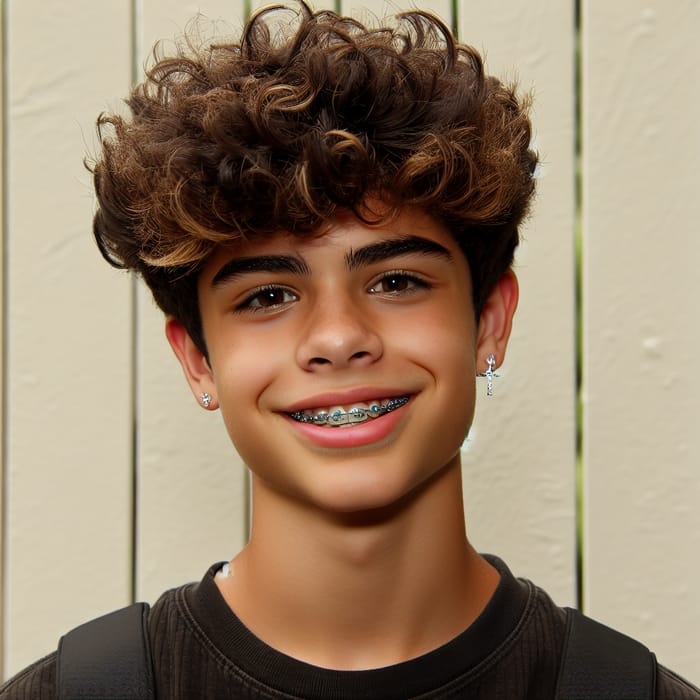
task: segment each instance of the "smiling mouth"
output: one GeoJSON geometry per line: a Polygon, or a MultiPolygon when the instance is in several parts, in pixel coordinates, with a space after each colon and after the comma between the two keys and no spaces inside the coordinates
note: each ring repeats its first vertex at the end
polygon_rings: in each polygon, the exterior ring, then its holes
{"type": "Polygon", "coordinates": [[[286,414],[294,420],[298,422],[323,426],[337,427],[361,423],[383,416],[404,406],[409,400],[410,396],[402,396],[389,399],[382,402],[373,402],[366,406],[356,405],[346,410],[341,407],[328,409],[297,411],[286,414]]]}

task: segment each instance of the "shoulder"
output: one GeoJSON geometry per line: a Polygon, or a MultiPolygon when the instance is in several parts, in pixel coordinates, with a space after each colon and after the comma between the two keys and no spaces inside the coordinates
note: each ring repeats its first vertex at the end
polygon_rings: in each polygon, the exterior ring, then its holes
{"type": "Polygon", "coordinates": [[[172,643],[176,638],[182,641],[188,639],[192,634],[191,628],[194,624],[187,600],[196,590],[198,584],[193,583],[169,590],[163,593],[152,607],[149,614],[148,625],[149,641],[153,658],[162,660],[176,650],[172,643]]]}
{"type": "Polygon", "coordinates": [[[581,670],[581,664],[593,664],[597,672],[612,673],[614,677],[619,670],[620,655],[636,648],[635,654],[644,653],[649,660],[648,670],[656,669],[655,700],[700,700],[700,690],[677,674],[655,661],[651,651],[641,644],[593,619],[558,606],[542,589],[530,583],[533,589],[533,612],[528,631],[521,636],[521,645],[528,644],[556,657],[557,676],[562,672],[561,662],[567,653],[572,654],[574,671],[581,670]],[[572,645],[571,628],[573,620],[582,622],[585,633],[581,637],[581,624],[577,625],[577,638],[572,645]]]}
{"type": "MultiPolygon", "coordinates": [[[[0,700],[55,700],[56,694],[57,664],[58,652],[52,652],[24,669],[0,686],[0,700]]],[[[186,587],[182,587],[178,589],[173,589],[163,594],[150,610],[148,624],[148,631],[151,647],[157,639],[159,644],[172,626],[172,620],[176,599],[186,587]]]]}
{"type": "Polygon", "coordinates": [[[678,675],[663,666],[659,665],[657,668],[657,677],[656,700],[700,700],[700,690],[678,675]]]}
{"type": "Polygon", "coordinates": [[[55,700],[55,685],[56,653],[54,652],[42,658],[10,679],[0,687],[0,700],[55,700]]]}

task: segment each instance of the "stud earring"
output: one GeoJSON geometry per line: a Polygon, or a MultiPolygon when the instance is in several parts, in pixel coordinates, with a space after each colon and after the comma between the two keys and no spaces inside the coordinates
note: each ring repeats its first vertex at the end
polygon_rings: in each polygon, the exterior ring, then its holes
{"type": "Polygon", "coordinates": [[[200,394],[200,399],[202,406],[206,409],[208,409],[212,401],[212,396],[208,393],[204,392],[200,394]]]}
{"type": "Polygon", "coordinates": [[[490,353],[486,359],[486,361],[488,366],[485,372],[480,373],[476,376],[485,377],[487,378],[487,396],[493,396],[493,378],[500,376],[494,372],[494,368],[496,361],[495,355],[490,353]]]}

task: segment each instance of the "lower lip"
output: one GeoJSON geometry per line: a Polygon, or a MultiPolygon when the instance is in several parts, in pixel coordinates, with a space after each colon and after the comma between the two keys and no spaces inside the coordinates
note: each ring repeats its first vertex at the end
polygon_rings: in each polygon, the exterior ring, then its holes
{"type": "Polygon", "coordinates": [[[411,402],[378,418],[370,419],[363,423],[347,427],[327,427],[296,421],[291,418],[287,418],[302,436],[321,447],[341,449],[365,446],[382,441],[395,429],[411,402]]]}

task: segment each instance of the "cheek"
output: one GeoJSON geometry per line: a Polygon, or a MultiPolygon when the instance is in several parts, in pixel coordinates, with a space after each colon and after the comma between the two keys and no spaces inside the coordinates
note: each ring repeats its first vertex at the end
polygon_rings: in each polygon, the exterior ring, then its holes
{"type": "Polygon", "coordinates": [[[425,367],[431,372],[436,386],[438,399],[442,404],[442,423],[439,428],[444,439],[456,449],[461,445],[471,425],[474,413],[476,387],[473,325],[469,321],[454,315],[446,315],[440,322],[426,329],[424,334],[431,339],[431,351],[422,357],[425,367]]]}
{"type": "Polygon", "coordinates": [[[445,425],[457,447],[461,446],[469,431],[474,416],[476,381],[472,348],[455,347],[449,355],[445,357],[445,362],[450,365],[452,378],[445,387],[450,407],[445,425]]]}
{"type": "Polygon", "coordinates": [[[245,431],[256,414],[265,391],[279,373],[279,368],[282,362],[280,344],[232,343],[227,350],[212,358],[213,375],[222,416],[231,436],[238,426],[245,431]]]}
{"type": "Polygon", "coordinates": [[[473,379],[475,375],[475,325],[471,318],[471,309],[452,308],[448,307],[442,312],[433,310],[416,318],[410,331],[405,327],[398,326],[393,330],[394,337],[402,337],[402,344],[405,349],[413,354],[415,358],[439,380],[443,381],[446,377],[461,384],[464,379],[473,379]]]}

